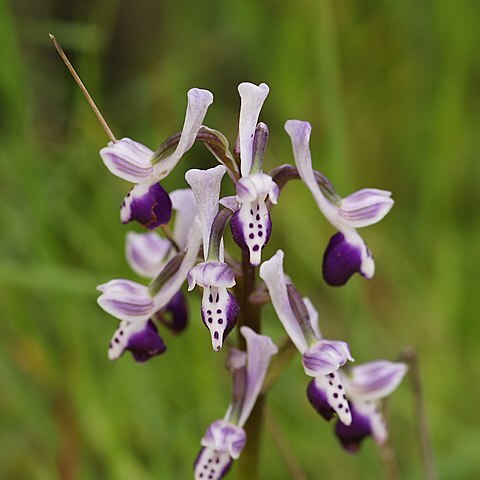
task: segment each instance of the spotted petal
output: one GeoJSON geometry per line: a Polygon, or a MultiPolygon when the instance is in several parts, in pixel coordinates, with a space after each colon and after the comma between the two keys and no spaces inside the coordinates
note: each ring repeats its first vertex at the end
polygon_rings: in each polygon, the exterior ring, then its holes
{"type": "Polygon", "coordinates": [[[154,356],[162,354],[166,351],[166,346],[163,340],[159,335],[156,327],[152,321],[150,320],[144,322],[134,322],[122,321],[115,333],[110,344],[108,355],[110,360],[115,360],[121,356],[126,350],[130,351],[136,362],[142,363],[148,360],[154,356]]]}
{"type": "Polygon", "coordinates": [[[225,477],[226,474],[230,471],[233,461],[229,454],[225,452],[220,452],[213,449],[214,448],[203,447],[198,455],[194,465],[194,480],[219,480],[225,477]]]}
{"type": "Polygon", "coordinates": [[[254,137],[259,115],[264,102],[269,92],[269,87],[263,83],[258,86],[247,82],[239,84],[238,89],[241,99],[239,126],[240,155],[241,161],[241,173],[242,177],[246,177],[250,172],[253,160],[253,149],[254,137]]]}
{"type": "Polygon", "coordinates": [[[346,397],[345,388],[338,372],[333,372],[327,375],[321,375],[313,379],[309,384],[307,390],[307,396],[310,402],[317,412],[321,415],[328,421],[337,413],[340,422],[349,426],[352,420],[351,413],[351,409],[346,397]]]}
{"type": "Polygon", "coordinates": [[[264,262],[260,268],[260,276],[264,281],[269,291],[272,303],[279,318],[287,333],[299,351],[302,353],[308,348],[308,344],[304,334],[297,320],[290,304],[283,268],[283,259],[284,255],[283,251],[279,250],[270,260],[264,262]]]}

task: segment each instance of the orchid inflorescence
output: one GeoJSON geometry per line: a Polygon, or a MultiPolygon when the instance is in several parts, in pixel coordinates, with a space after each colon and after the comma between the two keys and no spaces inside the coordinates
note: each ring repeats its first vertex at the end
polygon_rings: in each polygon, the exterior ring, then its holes
{"type": "Polygon", "coordinates": [[[222,479],[247,443],[247,435],[244,427],[263,388],[271,357],[279,351],[270,338],[260,333],[259,322],[252,322],[252,303],[257,313],[264,303],[271,301],[278,317],[292,343],[300,352],[305,373],[312,378],[307,388],[308,399],[317,412],[327,420],[336,418],[335,432],[346,451],[355,452],[365,437],[372,436],[379,445],[386,441],[387,433],[380,402],[397,387],[408,369],[404,363],[380,360],[353,367],[347,365],[354,360],[345,341],[325,339],[320,331],[317,313],[311,301],[301,296],[283,269],[284,253],[280,250],[262,264],[262,252],[272,233],[271,209],[277,204],[282,189],[290,179],[301,179],[310,191],[321,213],[337,231],[330,240],[323,255],[323,278],[331,286],[344,285],[355,272],[370,280],[374,273],[374,258],[356,229],[379,222],[392,208],[391,192],[367,187],[342,199],[325,175],[313,169],[309,146],[311,127],[307,121],[287,120],[285,129],[291,140],[295,165],[283,165],[266,174],[261,167],[270,131],[266,125],[258,122],[261,109],[270,89],[266,84],[241,83],[238,88],[241,100],[238,139],[232,154],[226,136],[202,124],[214,97],[209,91],[195,88],[188,91],[188,104],[182,132],[169,137],[155,152],[130,138],[113,141],[99,153],[109,171],[134,185],[121,204],[120,218],[124,224],[135,220],[149,231],[145,233],[127,233],[126,258],[133,271],[150,281],[147,285],[124,279],[114,279],[100,286],[99,306],[121,321],[110,342],[109,359],[115,360],[128,350],[137,362],[144,362],[167,351],[159,331],[164,328],[180,333],[188,323],[187,302],[181,286],[187,281],[189,292],[197,287],[202,291],[201,318],[210,333],[212,348],[219,352],[236,325],[240,324],[239,348],[230,348],[227,363],[233,382],[232,402],[223,419],[216,420],[206,430],[194,468],[196,479],[222,479]],[[205,170],[191,169],[185,173],[186,184],[181,189],[168,193],[161,184],[195,143],[203,143],[220,165],[205,170]],[[234,243],[243,251],[241,265],[226,249],[223,240],[228,223],[234,243]],[[235,195],[221,198],[222,183],[227,177],[234,185],[235,195]],[[254,290],[257,265],[262,283],[254,290]],[[263,292],[262,302],[255,300],[255,292],[263,292]]]}

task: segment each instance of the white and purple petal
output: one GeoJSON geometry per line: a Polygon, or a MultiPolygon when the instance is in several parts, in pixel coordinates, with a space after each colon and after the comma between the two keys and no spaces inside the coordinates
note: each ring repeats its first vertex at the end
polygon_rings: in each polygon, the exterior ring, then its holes
{"type": "Polygon", "coordinates": [[[238,422],[238,426],[243,426],[249,417],[262,388],[266,373],[272,356],[278,352],[278,348],[268,336],[258,334],[248,327],[242,326],[240,330],[246,341],[247,347],[247,367],[246,386],[245,393],[238,422]]]}
{"type": "Polygon", "coordinates": [[[194,266],[188,273],[188,277],[189,292],[197,285],[201,286],[202,288],[215,287],[232,288],[236,283],[234,273],[231,267],[227,264],[223,262],[211,260],[207,260],[194,266]]]}
{"type": "Polygon", "coordinates": [[[320,415],[328,421],[337,413],[340,422],[346,425],[350,424],[352,420],[350,406],[346,396],[345,388],[338,372],[333,372],[327,375],[321,375],[313,379],[309,384],[307,390],[307,396],[311,404],[320,415]]]}
{"type": "Polygon", "coordinates": [[[117,360],[126,350],[130,351],[136,362],[141,363],[145,362],[153,357],[161,354],[166,351],[166,346],[163,340],[160,336],[156,327],[150,319],[145,322],[134,322],[122,321],[119,327],[114,334],[109,348],[108,355],[110,360],[117,360]]]}
{"type": "Polygon", "coordinates": [[[247,440],[245,431],[241,427],[228,422],[224,420],[216,420],[210,425],[201,441],[201,445],[204,447],[211,448],[219,452],[223,452],[228,453],[231,458],[238,459],[245,445],[247,440]]]}
{"type": "Polygon", "coordinates": [[[122,223],[126,223],[135,220],[148,229],[152,230],[163,224],[167,224],[170,220],[172,213],[172,203],[168,194],[162,186],[158,183],[153,183],[145,182],[136,185],[126,196],[122,202],[120,215],[122,223]]]}
{"type": "Polygon", "coordinates": [[[308,348],[308,344],[301,327],[293,311],[289,300],[283,266],[283,259],[284,255],[283,251],[279,250],[270,260],[266,261],[261,265],[259,274],[264,281],[269,291],[273,306],[279,318],[287,333],[298,350],[302,353],[308,348]]]}
{"type": "Polygon", "coordinates": [[[135,273],[146,278],[154,278],[160,271],[166,259],[171,246],[170,242],[154,232],[141,234],[143,233],[128,232],[126,242],[126,257],[129,265],[135,273]]]}
{"type": "Polygon", "coordinates": [[[330,202],[323,194],[317,183],[313,169],[309,144],[311,132],[311,126],[308,122],[296,120],[288,120],[285,124],[285,129],[291,139],[295,161],[300,177],[310,190],[317,205],[320,210],[330,223],[340,230],[342,227],[338,212],[338,207],[330,202]]]}
{"type": "Polygon", "coordinates": [[[176,212],[173,231],[174,239],[182,250],[186,246],[188,233],[194,220],[198,213],[194,195],[192,190],[188,188],[176,190],[170,193],[173,208],[176,212]]]}
{"type": "Polygon", "coordinates": [[[200,219],[202,226],[204,253],[205,260],[208,254],[209,241],[211,229],[214,219],[218,211],[221,183],[223,177],[227,169],[222,165],[217,166],[206,170],[192,169],[186,172],[185,179],[192,189],[194,194],[200,219]]]}
{"type": "Polygon", "coordinates": [[[185,153],[193,146],[198,132],[206,115],[208,108],[213,102],[213,97],[212,93],[206,90],[195,88],[189,90],[187,95],[188,99],[187,109],[184,123],[178,145],[173,153],[159,162],[154,167],[154,174],[155,179],[160,180],[168,175],[173,169],[185,153]]]}
{"type": "Polygon", "coordinates": [[[253,158],[253,152],[254,136],[260,112],[264,102],[269,92],[269,88],[264,82],[257,86],[248,82],[239,83],[238,89],[241,99],[241,104],[239,122],[239,144],[240,142],[241,174],[243,178],[249,175],[252,166],[253,158]]]}
{"type": "Polygon", "coordinates": [[[155,313],[157,309],[153,300],[149,293],[148,288],[138,283],[128,280],[116,279],[96,287],[102,294],[98,297],[97,301],[100,307],[108,313],[121,320],[133,322],[143,322],[147,320],[155,313]]]}
{"type": "Polygon", "coordinates": [[[153,173],[153,168],[151,164],[151,160],[153,155],[153,151],[141,144],[128,138],[123,138],[115,142],[109,142],[108,146],[100,149],[100,155],[104,163],[111,173],[123,179],[133,183],[140,183],[146,180],[153,173]]]}
{"type": "Polygon", "coordinates": [[[383,398],[391,394],[401,382],[407,371],[407,365],[400,362],[392,362],[384,360],[379,360],[366,363],[353,367],[350,371],[350,375],[348,379],[348,388],[349,394],[352,398],[364,400],[375,400],[383,398]]]}
{"type": "Polygon", "coordinates": [[[328,340],[320,340],[303,353],[302,361],[306,375],[314,377],[330,374],[335,372],[348,361],[354,361],[350,353],[349,347],[347,343],[342,341],[328,340]]]}
{"type": "Polygon", "coordinates": [[[353,230],[348,232],[348,237],[344,233],[338,232],[332,236],[324,254],[322,269],[323,276],[326,282],[332,286],[340,286],[345,284],[354,273],[359,273],[366,278],[369,279],[373,277],[375,270],[375,265],[371,253],[361,237],[353,230]]]}
{"type": "Polygon", "coordinates": [[[393,206],[394,202],[391,196],[391,192],[382,190],[369,188],[360,190],[342,199],[340,207],[339,214],[345,224],[353,228],[358,228],[368,226],[376,223],[383,219],[393,206]]]}

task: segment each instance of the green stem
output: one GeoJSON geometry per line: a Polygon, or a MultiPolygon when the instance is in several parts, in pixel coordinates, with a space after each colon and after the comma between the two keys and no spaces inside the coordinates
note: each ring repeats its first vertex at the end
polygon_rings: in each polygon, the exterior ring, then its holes
{"type": "MultiPolygon", "coordinates": [[[[259,455],[261,435],[263,427],[263,415],[265,399],[265,395],[261,394],[258,398],[255,406],[244,428],[247,435],[247,443],[238,462],[239,478],[245,480],[255,480],[259,479],[258,472],[259,455]]],[[[243,280],[239,294],[237,298],[240,302],[240,325],[245,325],[260,333],[261,327],[261,306],[253,304],[249,301],[249,297],[255,291],[255,282],[256,268],[250,265],[248,252],[242,252],[242,262],[243,280]]],[[[245,350],[245,341],[242,336],[239,336],[239,348],[245,350]]]]}

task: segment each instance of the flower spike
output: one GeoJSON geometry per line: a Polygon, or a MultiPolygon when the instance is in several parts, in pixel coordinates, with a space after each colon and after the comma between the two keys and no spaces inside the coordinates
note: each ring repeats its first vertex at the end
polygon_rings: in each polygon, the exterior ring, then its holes
{"type": "Polygon", "coordinates": [[[323,274],[327,283],[333,286],[339,286],[345,284],[356,271],[369,280],[374,274],[374,263],[372,255],[363,240],[355,229],[373,224],[381,220],[392,207],[394,202],[390,197],[391,193],[386,191],[375,189],[363,189],[341,200],[337,203],[326,197],[317,183],[313,169],[309,145],[311,130],[311,125],[307,122],[296,120],[288,120],[285,125],[285,129],[291,138],[295,160],[300,177],[310,190],[320,210],[327,219],[339,232],[332,237],[325,252],[323,262],[323,274]]]}

